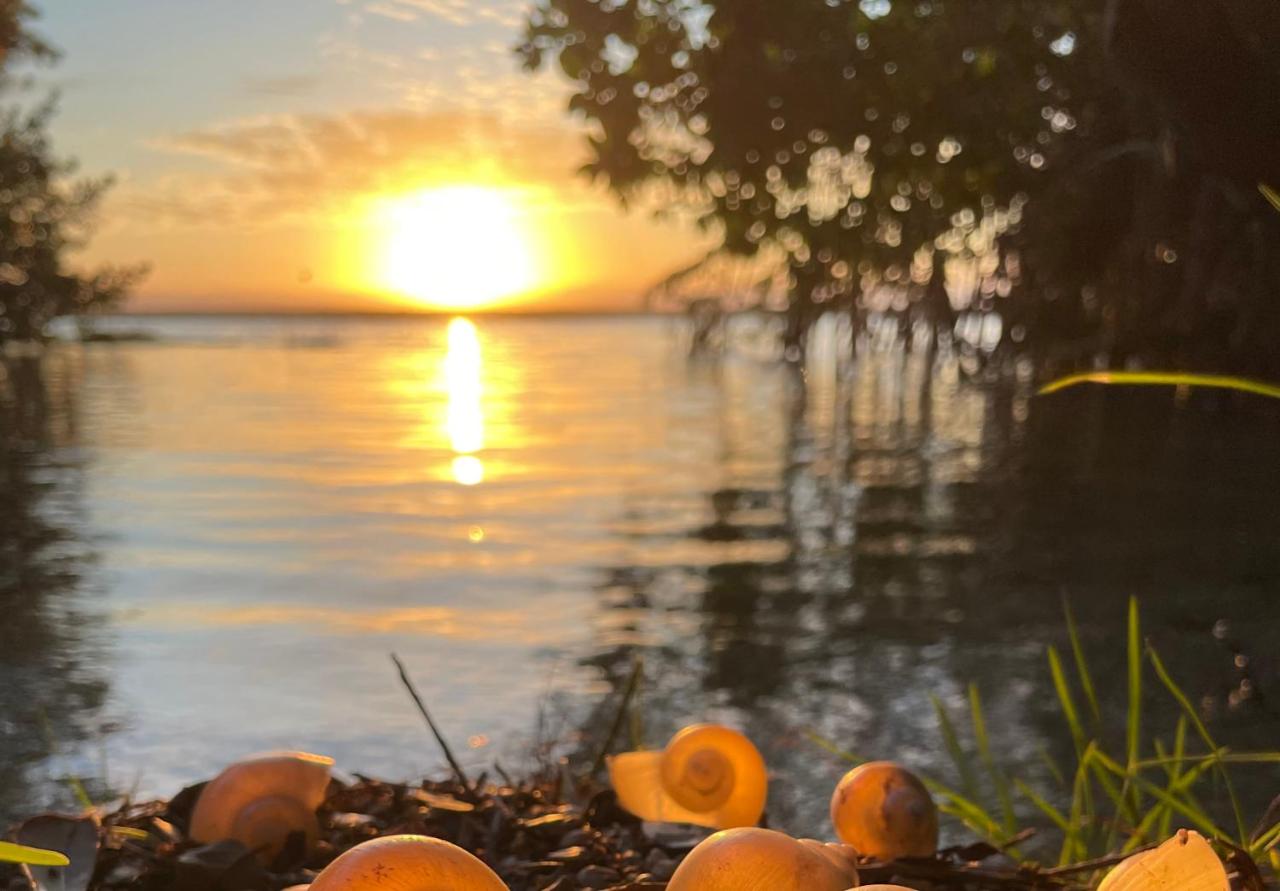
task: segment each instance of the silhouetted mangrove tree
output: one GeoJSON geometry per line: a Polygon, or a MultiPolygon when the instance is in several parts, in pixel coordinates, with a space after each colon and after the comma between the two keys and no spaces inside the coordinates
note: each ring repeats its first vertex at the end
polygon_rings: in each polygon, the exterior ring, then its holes
{"type": "MultiPolygon", "coordinates": [[[[568,110],[584,121],[592,157],[586,169],[626,201],[662,210],[678,207],[723,236],[717,255],[772,256],[784,272],[789,341],[798,348],[813,319],[826,311],[898,313],[912,330],[924,323],[947,338],[959,312],[995,313],[1003,320],[1000,349],[1033,351],[1043,364],[1060,365],[1095,359],[1280,372],[1273,343],[1280,334],[1276,249],[1280,244],[1276,159],[1280,157],[1280,79],[1275,59],[1280,11],[1262,0],[797,0],[537,0],[529,14],[522,57],[531,70],[553,59],[573,85],[568,110]]],[[[749,290],[763,303],[764,281],[749,290]]]]}
{"type": "Polygon", "coordinates": [[[47,322],[61,315],[81,315],[112,307],[121,301],[129,288],[145,271],[141,268],[107,267],[86,275],[69,268],[67,253],[86,243],[99,199],[110,183],[109,179],[74,179],[75,163],[54,156],[47,129],[55,107],[52,99],[28,110],[11,97],[15,90],[14,77],[7,69],[16,61],[51,61],[57,53],[28,29],[28,20],[35,15],[31,6],[20,0],[0,0],[0,341],[39,339],[47,322]]]}

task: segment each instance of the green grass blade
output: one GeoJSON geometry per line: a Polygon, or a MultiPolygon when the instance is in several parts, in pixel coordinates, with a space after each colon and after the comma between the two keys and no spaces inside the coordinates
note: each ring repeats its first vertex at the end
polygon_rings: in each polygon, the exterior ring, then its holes
{"type": "Polygon", "coordinates": [[[1139,819],[1133,808],[1130,794],[1131,786],[1128,775],[1123,775],[1121,784],[1117,785],[1110,773],[1099,765],[1095,759],[1089,763],[1091,774],[1103,791],[1113,810],[1111,816],[1107,818],[1090,802],[1089,812],[1097,830],[1105,824],[1108,831],[1098,848],[1090,847],[1091,854],[1101,854],[1112,850],[1118,834],[1122,828],[1126,834],[1130,832],[1139,819]]]}
{"type": "Polygon", "coordinates": [[[812,730],[805,730],[803,734],[806,739],[838,758],[855,766],[865,763],[870,760],[840,748],[834,743],[812,730]]]}
{"type": "Polygon", "coordinates": [[[1280,399],[1280,386],[1261,381],[1244,378],[1216,375],[1175,372],[1098,371],[1076,374],[1049,382],[1036,391],[1039,396],[1049,395],[1071,387],[1086,384],[1141,386],[1190,386],[1234,390],[1272,398],[1280,399]]]}
{"type": "Polygon", "coordinates": [[[939,811],[957,819],[978,836],[996,846],[1003,845],[1007,839],[998,823],[991,818],[981,807],[970,801],[959,798],[945,797],[938,805],[939,811]]]}
{"type": "Polygon", "coordinates": [[[65,780],[71,790],[79,805],[86,810],[91,810],[95,806],[93,801],[82,781],[79,777],[73,776],[67,776],[65,780]]]}
{"type": "Polygon", "coordinates": [[[1051,645],[1047,651],[1051,674],[1057,695],[1075,745],[1077,756],[1081,756],[1085,748],[1085,735],[1057,649],[1051,645]]]}
{"type": "Polygon", "coordinates": [[[969,684],[969,697],[973,730],[981,760],[994,787],[1000,804],[1003,824],[1007,834],[1011,836],[1016,833],[1016,817],[1014,813],[1008,782],[1003,773],[996,765],[991,750],[980,693],[976,684],[969,684]]]}
{"type": "MultiPolygon", "coordinates": [[[[1136,840],[1136,836],[1140,834],[1145,838],[1145,832],[1152,826],[1157,826],[1160,838],[1167,837],[1172,814],[1170,810],[1161,804],[1148,812],[1147,817],[1139,827],[1131,841],[1136,840]],[[1158,817],[1158,823],[1151,819],[1153,814],[1158,817]]],[[[1167,792],[1177,785],[1180,772],[1181,765],[1170,758],[1168,763],[1164,765],[1168,779],[1167,792]]],[[[1166,750],[1161,740],[1157,739],[1154,743],[1157,755],[1162,760],[1167,759],[1166,750]]]]}
{"type": "Polygon", "coordinates": [[[1014,783],[1019,792],[1025,797],[1043,813],[1064,833],[1068,833],[1070,829],[1069,818],[1051,805],[1022,780],[1015,779],[1014,783]]]}
{"type": "Polygon", "coordinates": [[[1258,190],[1269,203],[1278,211],[1280,211],[1280,192],[1278,192],[1267,183],[1261,182],[1258,185],[1258,190]]]}
{"type": "Polygon", "coordinates": [[[971,759],[962,747],[954,724],[940,699],[934,695],[930,696],[938,720],[946,750],[957,770],[964,793],[971,798],[977,798],[977,788],[971,759]]]}
{"type": "Polygon", "coordinates": [[[1067,782],[1061,768],[1045,748],[1044,746],[1039,746],[1037,750],[1037,754],[1048,770],[1050,774],[1061,790],[1065,791],[1068,786],[1067,782]]]}
{"type": "Polygon", "coordinates": [[[1092,678],[1083,649],[1081,640],[1069,601],[1064,598],[1063,607],[1066,620],[1069,639],[1072,650],[1077,672],[1085,698],[1096,728],[1101,726],[1101,711],[1092,678]]]}
{"type": "Polygon", "coordinates": [[[1216,759],[1225,765],[1234,764],[1280,764],[1280,752],[1232,752],[1221,747],[1217,753],[1185,754],[1143,759],[1137,762],[1136,767],[1142,770],[1159,767],[1167,768],[1174,763],[1184,763],[1206,759],[1216,759]]]}
{"type": "Polygon", "coordinates": [[[1114,786],[1104,772],[1098,772],[1098,780],[1113,801],[1116,813],[1110,823],[1103,846],[1104,851],[1112,851],[1121,831],[1130,836],[1137,832],[1141,821],[1141,800],[1140,787],[1134,782],[1141,740],[1142,648],[1140,633],[1140,620],[1137,599],[1130,597],[1128,612],[1127,657],[1127,703],[1125,749],[1125,772],[1119,791],[1113,792],[1114,786]]]}
{"type": "Polygon", "coordinates": [[[1173,757],[1175,762],[1171,774],[1176,775],[1180,771],[1185,754],[1186,733],[1188,725],[1186,715],[1183,714],[1179,716],[1175,731],[1173,757]]]}
{"type": "MultiPolygon", "coordinates": [[[[1187,720],[1185,714],[1179,715],[1179,717],[1175,732],[1173,754],[1174,762],[1169,772],[1171,787],[1178,784],[1184,758],[1187,727],[1187,720]]],[[[1167,837],[1171,828],[1172,811],[1166,811],[1165,818],[1160,822],[1161,837],[1167,837]]]]}
{"type": "MultiPolygon", "coordinates": [[[[1197,829],[1207,836],[1222,841],[1230,841],[1228,834],[1223,832],[1205,812],[1168,793],[1135,774],[1132,781],[1163,803],[1177,811],[1194,824],[1197,829]]],[[[1120,778],[1128,775],[1126,769],[1096,749],[1091,753],[1094,760],[1120,778]]]]}
{"type": "MultiPolygon", "coordinates": [[[[1138,760],[1140,743],[1142,685],[1142,658],[1143,650],[1140,632],[1140,618],[1137,598],[1131,597],[1129,603],[1128,630],[1128,708],[1126,728],[1126,744],[1127,764],[1131,771],[1138,760]]],[[[1135,792],[1135,810],[1141,805],[1135,792]]]]}
{"type": "Polygon", "coordinates": [[[1278,823],[1259,837],[1250,847],[1249,852],[1256,860],[1261,860],[1261,855],[1265,853],[1275,846],[1280,842],[1280,823],[1278,823]]]}
{"type": "Polygon", "coordinates": [[[59,852],[24,846],[8,842],[0,841],[0,862],[23,864],[34,866],[59,867],[69,866],[70,861],[65,855],[59,852]]]}
{"type": "Polygon", "coordinates": [[[1226,753],[1221,756],[1221,764],[1267,764],[1280,763],[1280,752],[1251,752],[1247,753],[1226,753]]]}
{"type": "Polygon", "coordinates": [[[1081,839],[1086,802],[1088,782],[1088,764],[1085,759],[1093,744],[1089,743],[1091,747],[1081,754],[1073,782],[1073,789],[1067,830],[1064,834],[1058,865],[1063,866],[1085,859],[1087,855],[1087,850],[1081,839]]]}
{"type": "MultiPolygon", "coordinates": [[[[1131,851],[1146,841],[1157,841],[1165,839],[1171,834],[1173,810],[1168,804],[1161,803],[1151,807],[1123,847],[1122,852],[1131,851]],[[1158,829],[1153,833],[1152,829],[1158,825],[1158,829]]],[[[1193,800],[1186,797],[1187,790],[1208,770],[1213,766],[1214,758],[1206,758],[1193,768],[1171,780],[1164,793],[1170,797],[1182,796],[1188,807],[1198,812],[1203,812],[1202,808],[1193,800]]]]}
{"type": "MultiPolygon", "coordinates": [[[[1218,753],[1219,749],[1188,697],[1172,678],[1158,654],[1153,647],[1147,646],[1148,656],[1159,679],[1179,704],[1192,725],[1210,750],[1218,753]]],[[[1219,758],[1217,762],[1218,771],[1228,795],[1237,827],[1238,839],[1236,843],[1239,847],[1247,848],[1249,844],[1249,835],[1234,787],[1225,766],[1219,758]]]]}
{"type": "Polygon", "coordinates": [[[1128,817],[1132,817],[1132,812],[1124,793],[1123,787],[1117,785],[1108,772],[1097,769],[1095,764],[1094,775],[1109,800],[1118,813],[1128,817]]]}

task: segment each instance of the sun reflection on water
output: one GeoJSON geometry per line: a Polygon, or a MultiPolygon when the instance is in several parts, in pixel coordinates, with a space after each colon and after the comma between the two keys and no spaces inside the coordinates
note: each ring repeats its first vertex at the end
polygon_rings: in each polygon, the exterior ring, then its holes
{"type": "Polygon", "coordinates": [[[464,318],[455,318],[449,323],[447,337],[447,353],[444,360],[444,367],[448,398],[446,429],[455,456],[451,464],[454,478],[460,485],[473,486],[483,482],[485,474],[483,462],[474,454],[484,449],[484,419],[481,401],[483,357],[477,331],[473,323],[464,318]]]}

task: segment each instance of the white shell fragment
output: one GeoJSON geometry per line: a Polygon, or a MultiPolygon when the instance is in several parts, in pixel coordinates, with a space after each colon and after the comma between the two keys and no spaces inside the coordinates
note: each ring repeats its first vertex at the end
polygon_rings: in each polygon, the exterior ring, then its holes
{"type": "Polygon", "coordinates": [[[1184,829],[1155,849],[1132,856],[1121,863],[1103,880],[1097,891],[1231,891],[1227,873],[1221,861],[1206,840],[1198,833],[1184,829]]]}

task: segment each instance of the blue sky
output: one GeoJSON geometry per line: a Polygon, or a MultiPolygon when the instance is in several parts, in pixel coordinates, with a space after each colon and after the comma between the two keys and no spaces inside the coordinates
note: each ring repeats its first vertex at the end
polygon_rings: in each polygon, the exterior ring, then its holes
{"type": "Polygon", "coordinates": [[[533,77],[521,71],[511,48],[519,39],[522,0],[36,0],[42,15],[34,27],[65,53],[59,65],[39,72],[41,87],[56,87],[63,97],[54,132],[58,152],[79,158],[86,173],[113,172],[119,181],[103,210],[101,230],[84,263],[150,261],[155,270],[134,304],[139,309],[274,308],[369,308],[370,295],[349,302],[362,285],[357,211],[366,197],[464,183],[496,183],[520,200],[533,228],[555,232],[560,303],[598,308],[633,301],[645,284],[689,260],[689,236],[622,214],[608,197],[572,176],[582,157],[581,137],[563,114],[564,86],[548,71],[533,77]],[[642,269],[618,253],[617,244],[639,245],[646,253],[642,269]]]}
{"type": "Polygon", "coordinates": [[[140,134],[155,139],[208,125],[272,113],[328,112],[387,105],[414,105],[414,88],[460,88],[456,101],[465,102],[468,76],[517,77],[517,66],[507,50],[517,39],[519,3],[493,0],[462,4],[489,13],[442,16],[431,9],[450,10],[459,4],[406,1],[357,3],[328,0],[42,0],[37,28],[65,53],[57,68],[41,71],[41,79],[62,92],[62,113],[56,129],[64,149],[85,159],[91,166],[127,166],[137,161],[140,134]]]}

